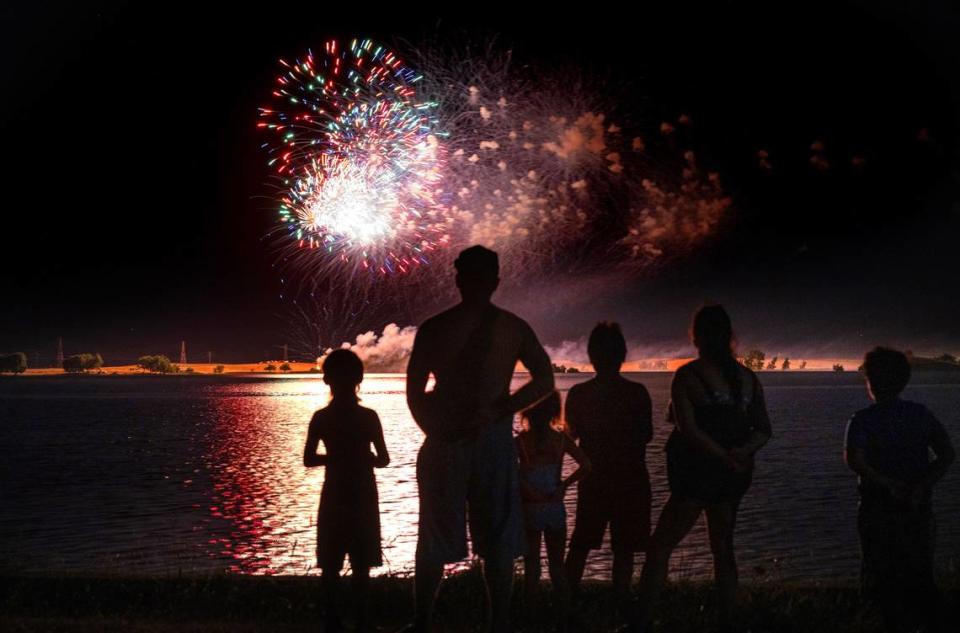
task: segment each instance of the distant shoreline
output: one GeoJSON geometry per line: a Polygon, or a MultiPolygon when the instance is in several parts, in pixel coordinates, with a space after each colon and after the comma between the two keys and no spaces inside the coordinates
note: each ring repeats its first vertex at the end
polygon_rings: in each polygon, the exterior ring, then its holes
{"type": "MultiPolygon", "coordinates": [[[[62,377],[105,378],[128,377],[181,377],[185,379],[199,376],[208,377],[230,377],[234,378],[247,377],[315,377],[322,380],[322,371],[296,370],[285,372],[275,371],[271,372],[260,369],[226,369],[221,373],[197,370],[190,372],[183,371],[176,373],[156,373],[139,370],[128,370],[123,366],[118,367],[105,367],[100,371],[94,371],[83,373],[70,373],[54,368],[30,369],[20,375],[0,374],[0,378],[58,378],[62,377]]],[[[758,374],[798,374],[837,373],[829,368],[807,368],[794,370],[760,370],[758,374]]],[[[631,369],[621,372],[625,374],[671,374],[676,370],[668,369],[631,369]]],[[[402,376],[406,373],[402,371],[382,371],[365,372],[365,377],[392,376],[402,376]]],[[[587,370],[554,374],[560,376],[593,376],[594,372],[587,370]]],[[[514,374],[527,374],[525,370],[518,369],[514,374]]],[[[856,370],[848,370],[844,373],[857,373],[856,370]]]]}
{"type": "MultiPolygon", "coordinates": [[[[133,364],[110,366],[80,374],[70,374],[59,368],[28,368],[21,376],[29,377],[82,376],[206,376],[229,375],[236,377],[243,376],[298,376],[311,375],[322,376],[322,371],[312,362],[272,360],[267,361],[236,363],[193,363],[179,364],[180,372],[163,374],[148,372],[133,364]],[[285,363],[290,367],[289,371],[280,371],[279,367],[285,363]],[[267,371],[266,366],[276,367],[275,371],[267,371]],[[223,368],[221,372],[214,371],[218,366],[223,368]]],[[[833,366],[839,364],[845,368],[844,373],[856,373],[861,362],[859,359],[815,359],[808,362],[807,367],[801,368],[759,370],[763,374],[833,372],[833,366]]],[[[623,369],[623,373],[654,373],[671,372],[691,359],[663,359],[661,367],[650,367],[650,361],[627,362],[623,369]]],[[[918,357],[912,365],[913,372],[938,371],[960,371],[960,365],[918,357]]],[[[590,367],[568,363],[577,371],[557,375],[593,375],[590,367]]],[[[404,374],[404,371],[368,371],[367,376],[404,374]]],[[[526,373],[522,367],[518,366],[516,373],[526,373]]]]}

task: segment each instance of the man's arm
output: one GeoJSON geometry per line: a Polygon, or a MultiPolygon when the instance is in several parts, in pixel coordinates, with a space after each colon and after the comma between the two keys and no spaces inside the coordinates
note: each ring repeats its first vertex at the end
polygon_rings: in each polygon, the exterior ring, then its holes
{"type": "Polygon", "coordinates": [[[887,490],[894,498],[902,500],[907,497],[908,491],[904,482],[892,478],[873,468],[868,462],[866,454],[867,439],[862,421],[855,415],[848,424],[845,435],[844,448],[844,459],[849,468],[853,471],[864,481],[887,490]]]}
{"type": "Polygon", "coordinates": [[[524,323],[524,330],[519,352],[519,360],[530,373],[530,380],[508,398],[505,407],[507,413],[512,414],[527,408],[536,403],[554,390],[554,377],[551,362],[547,354],[537,339],[535,334],[530,326],[524,323]]]}
{"type": "Polygon", "coordinates": [[[930,441],[930,447],[935,455],[935,459],[930,463],[921,485],[929,489],[943,477],[956,458],[956,453],[949,436],[940,422],[933,418],[933,432],[930,441]]]}
{"type": "Polygon", "coordinates": [[[580,402],[580,390],[578,385],[574,385],[568,392],[564,407],[564,419],[566,431],[571,438],[576,441],[580,440],[579,430],[581,427],[582,422],[580,402]]]}
{"type": "Polygon", "coordinates": [[[317,415],[315,414],[309,425],[308,432],[303,455],[303,462],[305,467],[325,466],[327,463],[327,454],[320,455],[316,453],[321,440],[317,415]]]}
{"type": "Polygon", "coordinates": [[[734,450],[740,456],[752,456],[764,446],[772,438],[772,428],[767,409],[762,385],[754,374],[752,378],[754,391],[751,409],[753,416],[754,428],[745,445],[734,450]]]}
{"type": "Polygon", "coordinates": [[[564,438],[564,449],[565,453],[570,455],[578,465],[577,469],[562,481],[561,489],[561,493],[575,483],[581,480],[589,474],[592,468],[592,465],[586,453],[575,443],[571,437],[568,436],[564,438]]]}
{"type": "Polygon", "coordinates": [[[424,433],[428,433],[429,417],[427,411],[429,399],[425,391],[429,377],[430,369],[425,349],[428,344],[424,330],[422,327],[416,334],[407,369],[406,394],[409,409],[415,421],[424,433]]]}
{"type": "Polygon", "coordinates": [[[642,384],[639,387],[639,398],[637,414],[639,437],[641,443],[645,445],[649,443],[652,439],[653,428],[652,427],[652,401],[646,388],[642,384]]]}
{"type": "Polygon", "coordinates": [[[863,480],[885,489],[896,499],[903,500],[908,496],[906,483],[887,476],[870,466],[866,458],[866,453],[862,448],[848,447],[845,451],[845,460],[848,466],[863,480]]]}
{"type": "Polygon", "coordinates": [[[373,458],[373,466],[377,468],[383,468],[389,465],[390,461],[390,457],[386,447],[381,423],[377,414],[373,411],[372,423],[373,421],[373,436],[372,441],[375,451],[373,458]]]}

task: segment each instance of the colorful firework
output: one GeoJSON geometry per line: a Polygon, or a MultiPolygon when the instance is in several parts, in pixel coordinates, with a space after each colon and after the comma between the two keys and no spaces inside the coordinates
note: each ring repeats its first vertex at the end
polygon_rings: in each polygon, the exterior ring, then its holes
{"type": "Polygon", "coordinates": [[[547,69],[513,66],[510,53],[491,47],[457,51],[411,50],[412,68],[394,53],[365,39],[344,48],[329,41],[322,56],[286,64],[274,90],[275,105],[261,110],[260,124],[275,140],[265,144],[280,184],[282,294],[305,350],[337,345],[359,331],[376,329],[392,321],[413,323],[456,299],[453,284],[440,282],[451,273],[451,260],[460,249],[479,242],[500,252],[502,288],[508,293],[555,276],[616,270],[628,276],[644,275],[693,250],[717,231],[731,207],[716,175],[701,169],[692,152],[684,150],[692,128],[690,116],[638,125],[622,80],[572,72],[550,75],[547,69]]]}
{"type": "Polygon", "coordinates": [[[428,255],[446,241],[444,219],[437,209],[443,154],[435,112],[437,104],[418,98],[416,87],[422,78],[391,51],[365,38],[342,48],[334,39],[325,45],[324,55],[316,59],[310,51],[305,60],[292,63],[280,60],[286,71],[277,78],[274,107],[261,108],[259,126],[275,134],[273,143],[264,143],[282,186],[280,220],[300,248],[323,251],[317,261],[322,266],[338,262],[376,274],[403,273],[429,262],[428,255]]]}

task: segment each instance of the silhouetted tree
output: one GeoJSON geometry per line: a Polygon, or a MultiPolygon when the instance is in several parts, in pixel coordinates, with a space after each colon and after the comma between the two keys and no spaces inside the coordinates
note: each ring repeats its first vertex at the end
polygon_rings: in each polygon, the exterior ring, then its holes
{"type": "Polygon", "coordinates": [[[27,368],[27,357],[25,353],[21,352],[17,352],[0,356],[0,373],[9,372],[15,374],[17,374],[25,372],[27,368]]]}
{"type": "Polygon", "coordinates": [[[224,365],[218,365],[214,367],[213,372],[213,373],[218,374],[222,374],[224,371],[224,365]]]}
{"type": "Polygon", "coordinates": [[[81,373],[93,370],[100,370],[103,365],[103,360],[99,353],[93,354],[87,353],[83,353],[70,356],[64,359],[63,368],[67,373],[81,373]]]}
{"type": "Polygon", "coordinates": [[[777,356],[774,356],[769,362],[766,367],[767,370],[772,370],[776,369],[778,358],[777,356]]]}
{"type": "Polygon", "coordinates": [[[843,365],[841,364],[834,364],[833,367],[833,371],[836,372],[844,372],[845,370],[843,365]]]}
{"type": "Polygon", "coordinates": [[[763,369],[765,357],[765,353],[760,350],[750,350],[745,355],[742,360],[743,365],[749,369],[756,371],[763,369]]]}
{"type": "Polygon", "coordinates": [[[149,355],[138,358],[137,365],[146,371],[153,373],[174,373],[180,369],[172,364],[168,357],[164,355],[149,355]]]}
{"type": "Polygon", "coordinates": [[[789,370],[790,368],[790,360],[789,358],[785,358],[782,363],[781,369],[784,370],[789,370]]]}
{"type": "Polygon", "coordinates": [[[267,366],[266,364],[265,370],[268,372],[272,372],[276,371],[276,367],[272,364],[268,364],[267,366]]]}
{"type": "Polygon", "coordinates": [[[807,362],[806,360],[802,360],[799,366],[800,369],[805,369],[807,364],[807,362]]]}
{"type": "Polygon", "coordinates": [[[291,367],[288,363],[285,362],[279,366],[279,370],[284,373],[290,372],[292,368],[291,367]]]}

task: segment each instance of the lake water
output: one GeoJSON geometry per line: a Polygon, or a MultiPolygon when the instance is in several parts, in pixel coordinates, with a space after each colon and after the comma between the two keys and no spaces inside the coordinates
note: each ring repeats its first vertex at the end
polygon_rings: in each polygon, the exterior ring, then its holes
{"type": "MultiPolygon", "coordinates": [[[[249,574],[314,574],[315,514],[324,471],[302,467],[301,454],[310,413],[327,403],[328,391],[319,377],[87,376],[0,379],[0,573],[162,575],[224,571],[249,574]]],[[[735,538],[743,577],[764,580],[854,578],[858,571],[855,478],[841,461],[842,437],[849,413],[868,404],[861,378],[857,373],[771,372],[762,373],[775,437],[758,456],[754,483],[744,500],[735,538]]],[[[406,573],[412,568],[417,522],[415,459],[422,437],[406,409],[403,375],[372,375],[362,383],[362,402],[379,412],[393,462],[378,472],[385,564],[378,572],[406,573]]],[[[956,570],[960,556],[960,467],[953,468],[936,492],[938,565],[956,570]]],[[[923,372],[915,377],[906,396],[926,403],[944,423],[956,442],[960,435],[960,375],[923,372]]],[[[654,489],[654,518],[667,496],[662,449],[669,429],[665,421],[670,373],[645,373],[632,376],[648,385],[654,404],[655,436],[647,457],[654,489]]],[[[702,520],[671,561],[674,577],[709,577],[711,561],[702,520]]],[[[597,578],[609,575],[610,554],[606,547],[590,557],[587,575],[597,578]]],[[[558,387],[563,391],[590,375],[558,375],[558,387]]],[[[571,528],[576,489],[567,496],[571,528]]]]}

